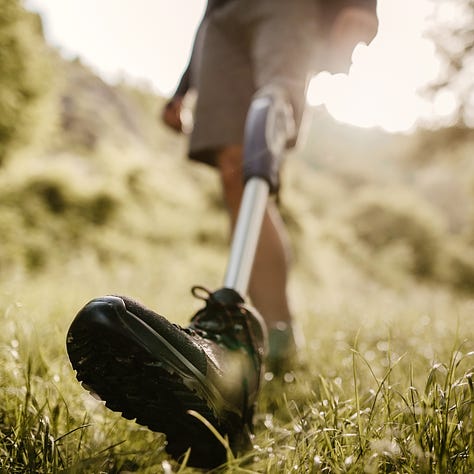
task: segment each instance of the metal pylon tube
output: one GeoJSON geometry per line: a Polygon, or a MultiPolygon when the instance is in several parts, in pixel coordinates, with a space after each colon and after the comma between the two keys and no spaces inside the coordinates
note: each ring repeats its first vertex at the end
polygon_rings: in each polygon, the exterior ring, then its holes
{"type": "Polygon", "coordinates": [[[231,245],[230,256],[224,282],[224,286],[235,290],[242,295],[246,295],[247,291],[264,216],[269,194],[269,184],[263,179],[254,177],[248,180],[245,186],[231,245]]]}

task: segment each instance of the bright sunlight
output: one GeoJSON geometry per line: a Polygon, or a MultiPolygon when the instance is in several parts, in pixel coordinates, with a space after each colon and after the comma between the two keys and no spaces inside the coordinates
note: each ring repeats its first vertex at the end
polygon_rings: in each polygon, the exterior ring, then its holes
{"type": "Polygon", "coordinates": [[[379,11],[380,26],[378,35],[370,46],[360,44],[353,53],[353,64],[348,75],[341,74],[331,75],[326,72],[320,73],[311,81],[308,92],[308,102],[312,105],[325,105],[330,113],[338,120],[364,127],[380,126],[386,130],[393,132],[410,130],[418,120],[427,119],[435,114],[441,116],[451,113],[454,108],[446,96],[433,105],[419,94],[421,88],[436,76],[439,70],[439,65],[432,42],[425,38],[424,34],[434,7],[430,0],[420,0],[416,2],[387,0],[379,2],[379,11]],[[403,24],[403,34],[399,33],[403,24]]]}
{"type": "MultiPolygon", "coordinates": [[[[44,2],[28,0],[26,5],[42,14],[47,40],[61,49],[62,53],[68,57],[77,55],[110,82],[124,77],[135,82],[147,83],[158,92],[165,95],[171,94],[189,57],[194,33],[204,9],[205,1],[102,0],[98,2],[90,0],[51,0],[44,2]]],[[[378,126],[392,132],[409,130],[420,120],[448,117],[455,107],[452,97],[445,93],[431,102],[419,94],[420,89],[436,76],[440,67],[432,43],[424,35],[435,5],[431,0],[379,0],[380,32],[370,46],[360,45],[355,50],[350,74],[332,76],[324,72],[312,79],[308,93],[308,102],[312,105],[324,104],[335,119],[362,127],[378,126]]]]}

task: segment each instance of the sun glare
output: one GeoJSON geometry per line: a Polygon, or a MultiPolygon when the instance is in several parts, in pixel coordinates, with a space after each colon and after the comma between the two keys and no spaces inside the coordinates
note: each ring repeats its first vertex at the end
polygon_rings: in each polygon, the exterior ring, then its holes
{"type": "Polygon", "coordinates": [[[188,60],[195,31],[205,6],[205,0],[105,0],[25,0],[25,6],[41,13],[48,42],[58,47],[63,55],[68,58],[78,56],[104,78],[111,81],[126,77],[130,82],[147,83],[155,88],[159,93],[167,95],[172,93],[188,60]]]}
{"type": "MultiPolygon", "coordinates": [[[[205,0],[176,0],[172,3],[165,0],[89,0],[25,0],[26,6],[42,13],[47,39],[69,57],[78,55],[104,78],[111,80],[120,77],[148,83],[161,94],[171,95],[188,60],[195,30],[205,6],[205,0]]],[[[379,33],[370,46],[360,45],[354,51],[353,64],[348,75],[332,75],[322,72],[311,81],[307,98],[310,105],[324,105],[336,119],[363,127],[379,126],[390,131],[410,130],[421,116],[435,116],[448,117],[453,106],[453,98],[442,94],[431,104],[420,96],[419,90],[437,75],[439,67],[433,44],[423,36],[429,17],[437,5],[435,0],[378,0],[379,33]]],[[[445,6],[447,18],[458,14],[445,6]]]]}
{"type": "MultiPolygon", "coordinates": [[[[379,33],[370,46],[359,44],[353,54],[353,63],[348,75],[333,75],[323,72],[314,77],[310,83],[307,98],[310,105],[325,105],[327,109],[337,120],[363,127],[379,126],[390,132],[409,131],[428,108],[427,101],[419,93],[420,89],[436,76],[440,67],[436,57],[434,45],[423,36],[427,20],[433,8],[433,4],[428,0],[419,0],[415,2],[407,0],[380,0],[378,10],[380,22],[379,33]]],[[[449,108],[445,98],[439,98],[443,103],[438,106],[449,108]]]]}

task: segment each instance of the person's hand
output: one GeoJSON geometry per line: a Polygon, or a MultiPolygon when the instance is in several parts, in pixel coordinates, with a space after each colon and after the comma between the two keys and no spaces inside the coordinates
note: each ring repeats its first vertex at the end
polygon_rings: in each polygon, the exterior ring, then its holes
{"type": "Polygon", "coordinates": [[[183,124],[181,118],[182,107],[183,101],[183,97],[175,96],[166,103],[161,113],[161,118],[165,125],[179,133],[183,132],[183,124]]]}
{"type": "Polygon", "coordinates": [[[329,38],[329,45],[330,51],[329,66],[330,72],[348,72],[351,62],[351,58],[355,47],[361,42],[368,44],[373,40],[378,30],[378,19],[376,13],[365,9],[352,6],[344,8],[337,16],[330,31],[329,38]]]}

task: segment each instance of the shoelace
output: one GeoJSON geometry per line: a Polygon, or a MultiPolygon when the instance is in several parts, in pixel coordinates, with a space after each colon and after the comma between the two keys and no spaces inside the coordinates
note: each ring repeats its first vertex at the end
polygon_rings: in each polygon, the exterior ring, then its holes
{"type": "Polygon", "coordinates": [[[222,334],[227,332],[232,328],[231,321],[232,314],[229,308],[221,303],[213,297],[213,293],[205,287],[196,285],[192,287],[191,291],[194,297],[204,301],[206,304],[205,308],[201,309],[191,318],[190,325],[186,327],[173,323],[174,326],[192,336],[198,335],[204,338],[219,341],[222,334]],[[217,327],[211,327],[204,323],[208,322],[217,327]],[[219,310],[215,310],[217,306],[219,310]],[[204,293],[202,296],[200,292],[204,293]]]}
{"type": "Polygon", "coordinates": [[[245,318],[236,304],[226,305],[215,298],[214,293],[202,286],[194,286],[191,291],[194,297],[202,300],[206,303],[206,307],[195,314],[191,321],[191,325],[196,328],[204,330],[208,332],[225,333],[234,329],[233,319],[240,316],[239,320],[245,318]]]}
{"type": "Polygon", "coordinates": [[[219,341],[221,340],[223,334],[227,335],[235,344],[237,348],[240,344],[235,335],[236,326],[240,325],[244,331],[248,334],[249,340],[247,344],[251,346],[251,354],[257,368],[261,362],[258,350],[259,346],[250,321],[251,315],[248,315],[246,310],[240,307],[239,303],[225,304],[215,298],[214,293],[202,286],[194,286],[191,291],[194,297],[202,300],[206,303],[206,307],[195,314],[188,329],[194,330],[203,337],[219,341]]]}

